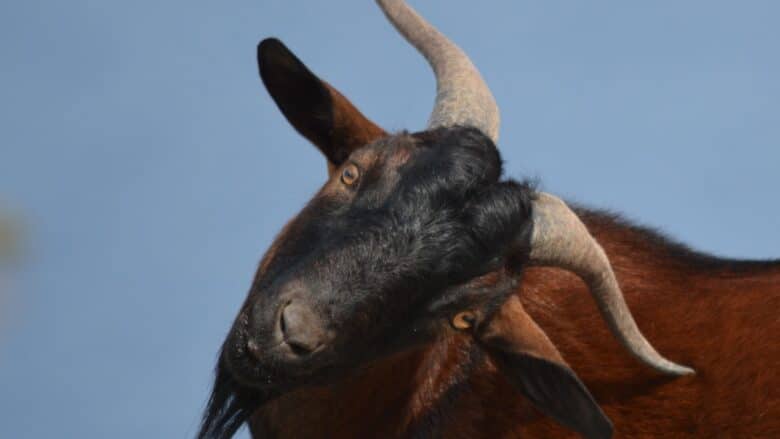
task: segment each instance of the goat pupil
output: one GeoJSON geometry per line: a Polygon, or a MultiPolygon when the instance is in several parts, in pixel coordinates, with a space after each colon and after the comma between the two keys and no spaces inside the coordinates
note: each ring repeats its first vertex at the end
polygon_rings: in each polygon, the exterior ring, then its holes
{"type": "Polygon", "coordinates": [[[343,170],[342,177],[342,182],[348,185],[352,184],[357,178],[357,170],[354,165],[349,165],[343,170]]]}

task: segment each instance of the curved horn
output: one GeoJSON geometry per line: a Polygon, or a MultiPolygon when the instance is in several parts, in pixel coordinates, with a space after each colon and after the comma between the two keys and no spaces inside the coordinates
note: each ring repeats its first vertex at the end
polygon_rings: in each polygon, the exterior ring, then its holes
{"type": "Polygon", "coordinates": [[[464,52],[423,18],[403,0],[376,0],[387,17],[396,28],[428,61],[434,71],[437,82],[437,94],[434,108],[429,120],[428,128],[433,128],[460,125],[471,126],[479,129],[497,143],[499,128],[499,111],[494,98],[479,72],[464,52]]]}
{"type": "Polygon", "coordinates": [[[692,369],[672,362],[664,358],[652,347],[639,330],[625,301],[607,256],[602,248],[590,234],[585,226],[574,212],[560,198],[544,193],[539,193],[533,205],[533,232],[531,238],[529,260],[530,265],[559,267],[573,272],[585,281],[611,331],[631,354],[643,363],[661,372],[672,375],[686,375],[696,373],[692,369]]]}

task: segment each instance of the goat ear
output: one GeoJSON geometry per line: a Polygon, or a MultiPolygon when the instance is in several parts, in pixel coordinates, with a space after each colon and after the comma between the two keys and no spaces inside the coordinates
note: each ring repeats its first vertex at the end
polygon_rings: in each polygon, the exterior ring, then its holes
{"type": "Polygon", "coordinates": [[[353,150],[371,142],[386,135],[385,131],[368,119],[334,88],[313,74],[280,40],[269,38],[259,44],[257,53],[260,75],[266,88],[285,117],[296,130],[320,149],[328,161],[330,173],[344,161],[353,150]]]}
{"type": "Polygon", "coordinates": [[[543,331],[526,312],[518,298],[514,295],[477,331],[477,340],[497,367],[515,387],[541,411],[563,425],[581,434],[588,439],[611,438],[613,429],[611,423],[582,382],[566,364],[559,352],[543,331]]]}

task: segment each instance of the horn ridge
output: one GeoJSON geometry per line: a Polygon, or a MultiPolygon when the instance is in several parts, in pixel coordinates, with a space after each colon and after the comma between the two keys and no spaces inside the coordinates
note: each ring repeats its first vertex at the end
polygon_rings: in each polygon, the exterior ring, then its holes
{"type": "Polygon", "coordinates": [[[568,270],[576,274],[586,282],[602,316],[613,334],[630,353],[641,362],[663,373],[671,375],[687,375],[695,373],[693,369],[669,361],[656,351],[640,331],[627,305],[606,253],[592,236],[576,214],[560,199],[547,193],[539,193],[533,204],[533,230],[530,242],[529,262],[531,265],[556,267],[568,270]]]}
{"type": "Polygon", "coordinates": [[[434,107],[428,123],[428,129],[460,125],[478,128],[491,138],[494,142],[498,142],[500,117],[497,104],[482,76],[466,54],[456,45],[421,16],[403,0],[376,0],[388,19],[403,36],[427,59],[435,74],[437,83],[437,93],[434,107]]]}

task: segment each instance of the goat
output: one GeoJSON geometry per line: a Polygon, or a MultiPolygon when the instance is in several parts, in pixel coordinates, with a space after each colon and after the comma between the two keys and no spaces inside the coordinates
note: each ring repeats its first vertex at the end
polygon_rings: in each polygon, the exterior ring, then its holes
{"type": "Polygon", "coordinates": [[[426,131],[391,135],[364,116],[334,88],[316,76],[277,39],[264,40],[258,47],[259,72],[270,94],[292,126],[324,153],[330,178],[306,207],[284,227],[265,256],[220,353],[213,389],[199,437],[230,437],[246,422],[255,438],[348,437],[566,437],[577,433],[587,438],[628,437],[768,437],[780,435],[780,384],[776,374],[780,345],[773,338],[780,329],[780,261],[733,261],[701,254],[613,215],[585,208],[572,209],[554,195],[539,192],[531,184],[504,179],[498,149],[498,109],[490,92],[467,56],[401,0],[376,0],[391,22],[429,61],[437,77],[437,100],[426,131]],[[695,370],[662,357],[648,339],[662,352],[693,366],[695,370]]]}

